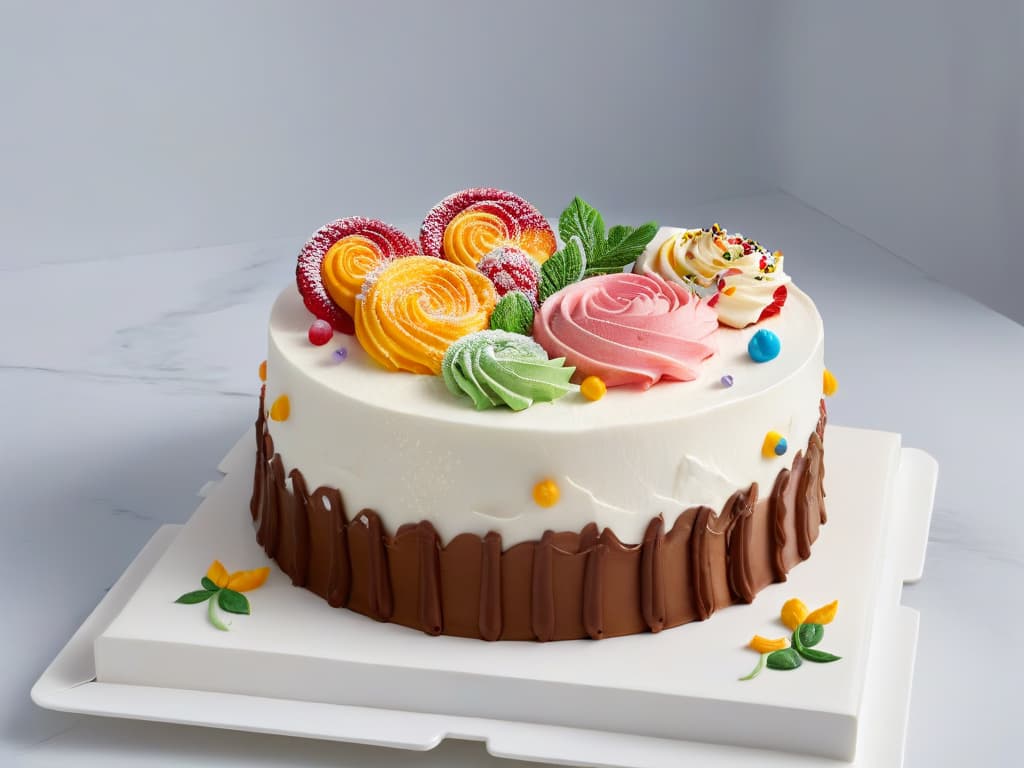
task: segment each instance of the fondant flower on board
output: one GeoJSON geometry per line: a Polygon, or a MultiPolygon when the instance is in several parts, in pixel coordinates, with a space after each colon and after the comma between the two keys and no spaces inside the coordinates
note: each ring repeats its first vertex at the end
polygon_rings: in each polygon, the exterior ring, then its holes
{"type": "Polygon", "coordinates": [[[208,619],[215,628],[224,631],[229,630],[229,623],[225,623],[217,614],[216,606],[228,613],[247,615],[251,613],[251,607],[248,600],[242,593],[251,591],[263,585],[267,579],[270,571],[269,567],[229,573],[219,560],[214,560],[201,582],[203,589],[183,594],[174,602],[184,604],[193,604],[208,602],[208,619]]]}
{"type": "Polygon", "coordinates": [[[534,317],[533,335],[551,357],[564,357],[567,365],[576,367],[575,381],[598,375],[607,387],[635,384],[645,389],[663,379],[686,381],[696,378],[698,365],[716,351],[717,317],[713,310],[682,286],[667,282],[656,275],[614,273],[585,279],[567,286],[548,298],[534,317]]]}
{"type": "Polygon", "coordinates": [[[839,656],[814,648],[824,638],[824,625],[831,623],[836,615],[839,601],[834,601],[811,612],[800,599],[792,598],[785,603],[780,612],[780,618],[783,624],[792,631],[790,646],[785,637],[770,639],[755,634],[747,646],[760,654],[759,662],[752,672],[739,680],[744,681],[756,678],[765,668],[786,671],[801,667],[804,660],[819,663],[827,663],[841,660],[839,656]]]}
{"type": "Polygon", "coordinates": [[[480,272],[429,256],[411,256],[390,262],[368,277],[356,302],[355,325],[357,338],[372,359],[389,370],[439,375],[443,356],[451,343],[471,333],[486,329],[497,299],[493,284],[480,272]]]}

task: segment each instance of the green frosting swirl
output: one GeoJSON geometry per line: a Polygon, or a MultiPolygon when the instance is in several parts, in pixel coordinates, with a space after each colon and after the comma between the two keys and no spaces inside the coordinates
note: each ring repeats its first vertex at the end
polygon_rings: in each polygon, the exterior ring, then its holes
{"type": "Polygon", "coordinates": [[[454,342],[447,350],[442,362],[442,373],[446,386],[453,394],[469,396],[478,410],[504,405],[516,411],[524,410],[536,402],[554,401],[576,388],[568,382],[576,369],[563,366],[564,358],[549,359],[544,349],[529,337],[501,330],[485,330],[468,335],[454,342]]]}

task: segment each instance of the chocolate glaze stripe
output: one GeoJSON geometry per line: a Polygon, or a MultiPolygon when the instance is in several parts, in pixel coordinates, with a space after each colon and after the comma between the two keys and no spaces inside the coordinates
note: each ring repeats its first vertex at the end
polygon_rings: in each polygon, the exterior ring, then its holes
{"type": "Polygon", "coordinates": [[[793,470],[781,470],[769,497],[758,501],[756,487],[734,495],[717,517],[709,507],[685,509],[667,534],[660,516],[650,522],[641,545],[624,545],[607,529],[599,533],[593,522],[577,533],[545,533],[540,541],[523,542],[503,553],[500,535],[492,532],[481,538],[465,533],[443,547],[430,523],[408,524],[389,536],[378,514],[367,509],[348,522],[340,491],[325,486],[309,493],[298,469],[290,473],[292,490],[285,485],[282,458],[274,452],[261,402],[251,511],[260,543],[294,578],[335,606],[348,606],[375,619],[396,621],[422,630],[495,640],[506,638],[550,640],[614,636],[670,627],[709,617],[717,608],[750,598],[772,581],[784,580],[787,569],[804,558],[794,543],[787,545],[787,530],[814,541],[823,516],[823,445],[817,433],[809,440],[806,455],[795,461],[793,470]],[[298,552],[304,537],[290,532],[302,531],[305,516],[309,554],[298,552]],[[396,600],[406,607],[396,613],[396,600]]]}
{"type": "Polygon", "coordinates": [[[304,588],[308,584],[310,545],[310,531],[308,499],[304,478],[298,470],[293,469],[289,474],[293,490],[293,500],[292,531],[294,542],[294,572],[292,576],[292,585],[304,588]]]}
{"type": "Polygon", "coordinates": [[[650,631],[659,632],[664,628],[666,621],[666,604],[664,581],[663,547],[665,535],[664,530],[664,520],[660,516],[651,520],[646,530],[641,551],[641,601],[643,617],[650,631]]]}
{"type": "Polygon", "coordinates": [[[602,602],[605,585],[605,572],[607,549],[603,542],[592,545],[586,560],[584,576],[584,592],[582,604],[583,610],[583,622],[589,637],[596,640],[604,637],[603,607],[602,602]]]}
{"type": "Polygon", "coordinates": [[[758,485],[754,482],[747,492],[737,491],[730,499],[726,507],[736,521],[735,525],[730,534],[728,547],[729,565],[729,581],[732,594],[744,603],[752,602],[757,591],[753,574],[750,549],[753,530],[753,514],[758,495],[758,485]]]}
{"type": "Polygon", "coordinates": [[[694,602],[699,620],[706,620],[715,610],[714,596],[711,583],[712,576],[708,553],[709,523],[714,512],[710,507],[700,506],[697,511],[690,537],[691,581],[694,602]]]}
{"type": "Polygon", "coordinates": [[[555,620],[554,587],[552,582],[553,574],[553,544],[554,532],[546,531],[535,547],[534,552],[532,587],[532,627],[534,635],[538,640],[545,641],[554,639],[555,620]]]}
{"type": "Polygon", "coordinates": [[[481,551],[481,571],[479,628],[481,637],[486,640],[498,640],[502,633],[501,574],[501,536],[495,532],[489,532],[483,539],[481,551]]]}
{"type": "Polygon", "coordinates": [[[443,624],[441,598],[439,546],[439,537],[430,521],[422,521],[417,526],[420,594],[419,599],[419,615],[422,630],[428,634],[437,635],[442,634],[443,624]]]}

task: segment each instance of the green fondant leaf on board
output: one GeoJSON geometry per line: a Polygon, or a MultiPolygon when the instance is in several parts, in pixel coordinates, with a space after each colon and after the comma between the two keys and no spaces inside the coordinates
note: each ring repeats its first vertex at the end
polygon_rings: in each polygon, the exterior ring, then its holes
{"type": "Polygon", "coordinates": [[[181,595],[175,602],[182,604],[195,604],[200,603],[210,598],[214,593],[214,591],[206,590],[198,590],[181,595]]]}
{"type": "Polygon", "coordinates": [[[805,648],[810,648],[818,644],[823,639],[824,633],[824,629],[823,625],[815,623],[805,623],[800,625],[797,631],[799,636],[798,639],[801,646],[805,648]]]}
{"type": "Polygon", "coordinates": [[[809,648],[799,648],[798,653],[806,660],[817,663],[827,663],[836,661],[841,659],[841,657],[827,652],[809,648]]]}
{"type": "Polygon", "coordinates": [[[601,214],[581,198],[575,197],[559,218],[559,234],[563,242],[567,244],[575,237],[580,239],[585,254],[588,259],[596,258],[605,245],[605,225],[601,214]]]}
{"type": "Polygon", "coordinates": [[[564,287],[581,279],[583,275],[586,263],[583,245],[578,237],[574,235],[566,244],[564,248],[554,254],[544,262],[541,268],[541,276],[539,288],[539,300],[542,302],[564,287]]]}
{"type": "Polygon", "coordinates": [[[220,588],[211,580],[205,576],[201,579],[202,586],[206,589],[211,591],[215,591],[220,588]]]}
{"type": "Polygon", "coordinates": [[[229,589],[222,589],[218,596],[218,603],[221,609],[230,613],[248,615],[251,611],[248,599],[242,594],[229,589]]]}
{"type": "Polygon", "coordinates": [[[776,670],[791,670],[800,667],[802,663],[800,655],[792,648],[781,649],[768,654],[766,661],[768,668],[776,670]]]}
{"type": "Polygon", "coordinates": [[[534,310],[528,298],[521,291],[512,291],[501,298],[492,313],[489,326],[493,330],[502,330],[527,336],[531,334],[534,316],[534,310]]]}

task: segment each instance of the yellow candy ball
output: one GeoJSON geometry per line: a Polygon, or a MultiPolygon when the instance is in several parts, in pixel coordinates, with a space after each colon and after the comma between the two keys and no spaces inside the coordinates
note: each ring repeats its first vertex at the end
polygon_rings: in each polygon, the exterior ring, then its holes
{"type": "Polygon", "coordinates": [[[830,397],[835,394],[838,388],[838,383],[834,375],[828,369],[824,369],[823,376],[823,391],[824,395],[830,397]]]}
{"type": "Polygon", "coordinates": [[[290,402],[287,395],[282,395],[275,399],[271,406],[269,415],[272,420],[277,421],[283,421],[287,420],[290,414],[290,402]]]}
{"type": "Polygon", "coordinates": [[[546,508],[554,506],[559,501],[560,493],[559,487],[554,480],[549,478],[537,483],[533,489],[533,498],[536,504],[541,507],[546,508]]]}
{"type": "Polygon", "coordinates": [[[267,377],[267,361],[265,360],[260,363],[258,371],[260,380],[265,382],[267,377]]]}
{"type": "Polygon", "coordinates": [[[588,376],[582,382],[580,388],[581,394],[590,401],[596,401],[601,399],[607,392],[607,388],[603,380],[597,376],[588,376]]]}

